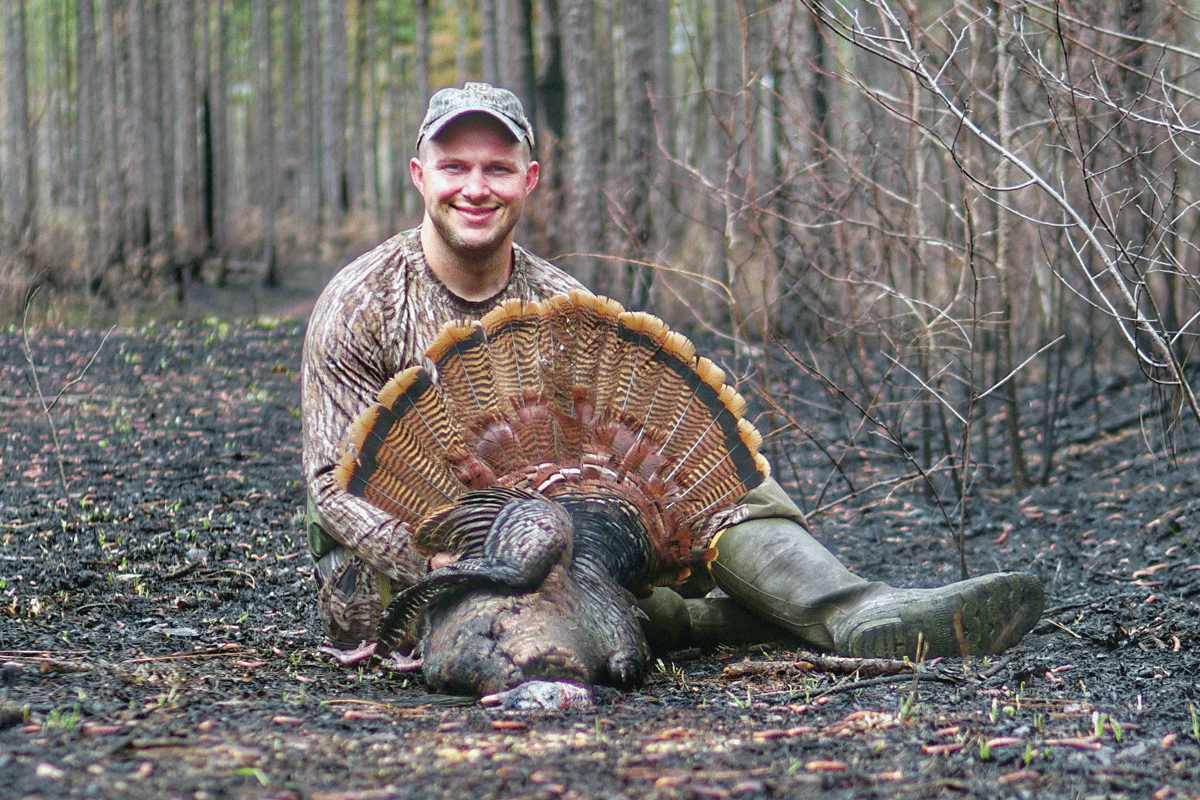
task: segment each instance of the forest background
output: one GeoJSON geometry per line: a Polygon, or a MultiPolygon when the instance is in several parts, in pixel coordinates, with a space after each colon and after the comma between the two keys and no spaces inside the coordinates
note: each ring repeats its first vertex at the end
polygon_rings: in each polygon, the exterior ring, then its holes
{"type": "MultiPolygon", "coordinates": [[[[1200,309],[1198,232],[1200,47],[1194,3],[1166,0],[765,2],[761,0],[407,0],[1,0],[5,19],[0,129],[0,308],[6,321],[90,326],[180,307],[196,287],[237,278],[284,286],[309,268],[326,277],[351,256],[419,219],[420,199],[408,184],[406,166],[426,99],[435,89],[481,78],[516,90],[535,123],[544,178],[519,238],[597,290],[729,346],[732,377],[753,397],[763,430],[798,432],[828,457],[828,479],[808,504],[829,505],[864,488],[850,461],[880,467],[878,489],[916,483],[936,501],[952,530],[964,530],[969,492],[980,480],[1026,486],[1045,480],[1063,443],[1055,425],[1065,407],[1087,404],[1107,382],[1140,382],[1146,391],[1141,417],[1150,447],[1169,455],[1200,412],[1188,378],[1200,309]]],[[[788,470],[789,453],[773,452],[776,469],[788,470]]]]}

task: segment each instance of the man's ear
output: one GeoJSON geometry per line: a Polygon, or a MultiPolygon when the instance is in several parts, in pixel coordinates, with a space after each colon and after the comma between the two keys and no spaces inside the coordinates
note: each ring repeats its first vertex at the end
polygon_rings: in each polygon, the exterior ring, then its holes
{"type": "Polygon", "coordinates": [[[415,188],[423,195],[423,166],[418,158],[414,157],[410,160],[409,166],[410,168],[410,179],[415,188]]]}
{"type": "Polygon", "coordinates": [[[530,194],[539,182],[540,167],[538,161],[531,161],[528,166],[526,174],[526,194],[530,194]]]}

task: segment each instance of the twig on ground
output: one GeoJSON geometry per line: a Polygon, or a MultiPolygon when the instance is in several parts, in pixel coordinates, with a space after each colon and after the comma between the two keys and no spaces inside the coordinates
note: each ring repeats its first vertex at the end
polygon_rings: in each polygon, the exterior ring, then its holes
{"type": "Polygon", "coordinates": [[[65,461],[57,429],[52,412],[67,390],[81,380],[95,361],[104,345],[115,328],[111,327],[104,335],[99,345],[76,377],[65,382],[53,399],[48,402],[42,390],[33,358],[28,333],[28,316],[32,301],[39,287],[35,286],[26,297],[23,314],[22,337],[24,356],[29,367],[35,391],[43,413],[49,426],[61,484],[68,513],[77,520],[78,514],[71,501],[65,467],[65,461]]]}
{"type": "Polygon", "coordinates": [[[915,681],[931,681],[956,685],[961,685],[964,679],[938,672],[910,672],[882,675],[850,681],[838,684],[812,696],[813,700],[837,693],[856,690],[878,684],[907,680],[915,681]]]}

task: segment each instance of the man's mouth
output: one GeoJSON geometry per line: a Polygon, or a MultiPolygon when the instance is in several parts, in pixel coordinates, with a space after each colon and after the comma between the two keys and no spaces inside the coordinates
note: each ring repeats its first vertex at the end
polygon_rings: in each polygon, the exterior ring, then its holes
{"type": "Polygon", "coordinates": [[[497,207],[478,207],[457,205],[453,208],[468,222],[473,223],[481,223],[490,219],[497,211],[497,207]]]}

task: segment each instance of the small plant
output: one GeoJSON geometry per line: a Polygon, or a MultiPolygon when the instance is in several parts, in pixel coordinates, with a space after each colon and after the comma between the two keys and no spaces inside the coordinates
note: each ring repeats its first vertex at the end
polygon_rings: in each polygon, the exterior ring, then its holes
{"type": "Polygon", "coordinates": [[[76,728],[79,724],[82,716],[79,706],[74,706],[71,710],[64,712],[57,709],[52,709],[48,715],[46,721],[46,727],[53,730],[70,730],[76,728]]]}
{"type": "Polygon", "coordinates": [[[1093,738],[1099,739],[1103,737],[1104,732],[1107,719],[1107,715],[1098,711],[1093,711],[1092,715],[1093,733],[1092,731],[1093,738]]]}
{"type": "Polygon", "coordinates": [[[898,717],[902,722],[910,720],[913,717],[919,696],[914,686],[905,697],[901,699],[898,711],[898,717]]]}
{"type": "Polygon", "coordinates": [[[747,687],[745,699],[741,698],[731,692],[727,691],[726,693],[729,697],[732,705],[736,708],[744,710],[750,709],[752,706],[751,692],[747,687]]]}
{"type": "Polygon", "coordinates": [[[236,770],[236,774],[244,776],[249,776],[254,778],[264,787],[269,785],[269,779],[263,771],[257,767],[243,767],[236,770]]]}

